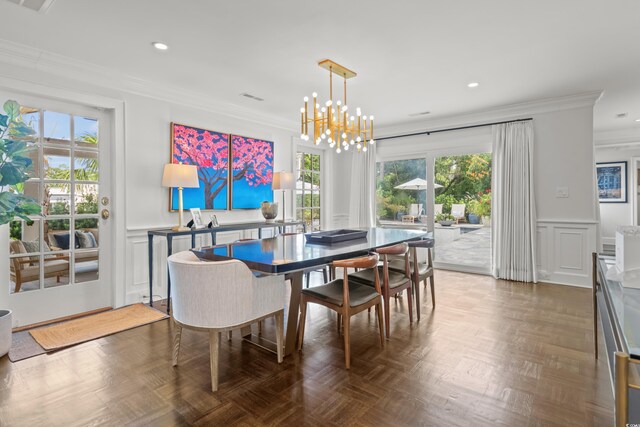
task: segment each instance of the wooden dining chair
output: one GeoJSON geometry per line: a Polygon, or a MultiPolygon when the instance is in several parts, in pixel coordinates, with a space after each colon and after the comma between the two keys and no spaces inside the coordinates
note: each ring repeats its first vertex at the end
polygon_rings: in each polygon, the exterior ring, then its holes
{"type": "Polygon", "coordinates": [[[369,286],[374,286],[374,272],[375,270],[376,276],[382,275],[382,293],[384,304],[384,316],[386,337],[390,338],[390,298],[398,295],[405,290],[407,291],[409,316],[410,322],[413,322],[413,314],[412,281],[409,270],[408,244],[403,242],[395,245],[377,249],[376,252],[382,256],[383,261],[381,266],[374,270],[366,270],[356,272],[349,275],[349,280],[369,286]],[[395,256],[402,255],[405,266],[402,272],[389,269],[389,256],[395,256]]]}
{"type": "MultiPolygon", "coordinates": [[[[409,261],[410,275],[412,280],[415,303],[416,303],[416,314],[417,320],[420,320],[420,282],[424,281],[424,286],[426,289],[428,277],[431,287],[432,306],[435,308],[435,292],[434,273],[431,248],[433,247],[433,239],[422,239],[408,242],[410,263],[409,261]],[[427,248],[427,258],[426,262],[418,262],[418,248],[427,248]]],[[[390,270],[401,273],[405,272],[405,261],[402,259],[392,259],[389,263],[390,270]]]]}
{"type": "Polygon", "coordinates": [[[381,288],[377,267],[379,256],[375,254],[370,256],[344,260],[334,261],[332,265],[339,268],[343,268],[344,274],[343,279],[336,279],[322,286],[306,288],[301,291],[298,350],[302,349],[304,336],[307,304],[312,303],[322,305],[338,313],[338,330],[340,330],[340,319],[342,319],[343,327],[345,359],[346,369],[350,369],[350,318],[354,315],[374,306],[378,320],[378,325],[380,336],[380,344],[384,347],[381,288]],[[347,268],[371,269],[374,282],[373,287],[360,284],[350,281],[347,268]]]}

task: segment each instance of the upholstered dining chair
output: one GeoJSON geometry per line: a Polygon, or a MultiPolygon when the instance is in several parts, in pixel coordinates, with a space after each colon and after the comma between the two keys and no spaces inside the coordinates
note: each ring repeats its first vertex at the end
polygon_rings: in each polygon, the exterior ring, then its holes
{"type": "Polygon", "coordinates": [[[237,260],[215,262],[209,261],[202,261],[189,251],[183,251],[168,257],[169,271],[172,284],[172,318],[174,322],[173,356],[172,365],[177,367],[182,328],[209,332],[210,361],[212,390],[218,390],[218,360],[220,333],[244,327],[261,320],[275,316],[277,349],[277,359],[280,364],[283,358],[283,342],[285,287],[283,276],[270,276],[256,277],[245,264],[237,260]]]}
{"type": "Polygon", "coordinates": [[[413,314],[412,281],[409,272],[408,244],[403,242],[395,245],[377,249],[376,252],[384,258],[381,266],[374,270],[365,270],[356,272],[349,275],[349,280],[369,286],[374,286],[375,281],[373,272],[375,271],[377,275],[382,275],[382,293],[384,304],[384,316],[386,337],[390,338],[390,298],[399,294],[406,289],[407,292],[409,319],[413,323],[413,314]],[[401,272],[389,269],[390,256],[398,256],[402,256],[406,268],[401,272]]]}
{"type": "Polygon", "coordinates": [[[379,261],[379,256],[375,254],[371,256],[335,261],[331,265],[343,269],[344,275],[343,279],[336,279],[322,286],[306,288],[301,291],[298,345],[298,350],[302,349],[304,336],[307,304],[312,303],[322,305],[338,313],[338,331],[340,331],[340,320],[343,324],[345,363],[346,369],[350,369],[350,318],[354,315],[374,306],[378,320],[381,347],[384,345],[381,290],[378,272],[376,267],[379,261]],[[374,286],[372,287],[349,281],[348,268],[371,269],[374,280],[374,286]]]}
{"type": "MultiPolygon", "coordinates": [[[[427,278],[429,278],[431,288],[432,306],[435,308],[434,272],[433,267],[432,254],[431,250],[433,243],[433,239],[422,239],[408,242],[410,262],[410,273],[413,285],[414,294],[416,305],[416,314],[417,320],[420,320],[420,282],[424,281],[425,289],[427,285],[427,278]],[[418,249],[423,248],[427,249],[427,257],[426,262],[418,262],[418,249]]],[[[389,264],[390,270],[401,273],[405,272],[405,261],[402,259],[390,259],[389,264]]]]}

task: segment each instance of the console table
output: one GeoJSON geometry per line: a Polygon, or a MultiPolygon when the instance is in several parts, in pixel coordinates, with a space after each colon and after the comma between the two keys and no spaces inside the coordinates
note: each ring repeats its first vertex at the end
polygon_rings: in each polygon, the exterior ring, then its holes
{"type": "Polygon", "coordinates": [[[640,425],[640,289],[625,287],[619,281],[608,278],[607,273],[615,264],[615,257],[600,255],[593,253],[593,288],[595,357],[598,353],[597,334],[597,316],[599,312],[603,331],[608,362],[614,386],[616,426],[640,425]]]}
{"type": "MultiPolygon", "coordinates": [[[[262,230],[266,228],[277,229],[279,233],[285,232],[287,227],[298,226],[302,226],[306,233],[306,224],[302,221],[288,221],[271,223],[261,222],[250,222],[223,224],[217,227],[198,229],[193,229],[182,231],[175,231],[170,228],[156,229],[148,230],[148,253],[149,275],[150,306],[153,306],[153,240],[155,236],[165,237],[167,240],[167,257],[172,256],[172,243],[174,237],[191,235],[191,249],[195,247],[196,234],[210,234],[212,239],[212,245],[216,245],[216,234],[220,232],[248,230],[254,229],[258,229],[258,238],[262,239],[262,230]]],[[[170,295],[171,287],[170,278],[167,271],[167,313],[170,313],[170,295]]]]}

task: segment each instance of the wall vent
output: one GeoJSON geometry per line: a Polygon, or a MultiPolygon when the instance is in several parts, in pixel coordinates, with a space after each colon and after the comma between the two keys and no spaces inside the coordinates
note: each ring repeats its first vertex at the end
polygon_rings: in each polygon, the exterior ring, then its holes
{"type": "Polygon", "coordinates": [[[256,101],[264,101],[264,99],[248,93],[242,93],[239,95],[256,101]]]}
{"type": "Polygon", "coordinates": [[[413,113],[409,114],[409,117],[415,117],[419,116],[428,115],[432,112],[429,111],[423,111],[425,112],[421,112],[413,113]]]}
{"type": "Polygon", "coordinates": [[[55,0],[4,0],[15,4],[40,13],[46,13],[51,6],[55,0]]]}

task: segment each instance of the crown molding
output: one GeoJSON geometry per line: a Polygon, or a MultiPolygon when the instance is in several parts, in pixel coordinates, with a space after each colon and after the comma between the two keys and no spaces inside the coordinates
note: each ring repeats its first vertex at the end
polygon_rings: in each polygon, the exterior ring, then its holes
{"type": "Polygon", "coordinates": [[[85,83],[105,89],[119,91],[203,110],[236,119],[245,120],[255,123],[293,132],[297,129],[297,123],[293,120],[287,120],[234,104],[220,102],[204,95],[173,86],[169,86],[119,72],[97,65],[62,55],[46,51],[4,39],[0,39],[0,64],[14,65],[85,83]]]}
{"type": "Polygon", "coordinates": [[[405,133],[419,132],[427,130],[433,130],[450,127],[473,125],[489,122],[526,118],[534,115],[585,107],[593,107],[602,95],[603,91],[599,90],[569,95],[535,100],[484,109],[462,114],[451,115],[403,124],[379,127],[379,138],[405,133]]]}
{"type": "Polygon", "coordinates": [[[597,149],[614,148],[620,148],[628,146],[635,146],[640,145],[640,127],[632,127],[634,128],[629,128],[594,132],[594,144],[597,149]]]}

